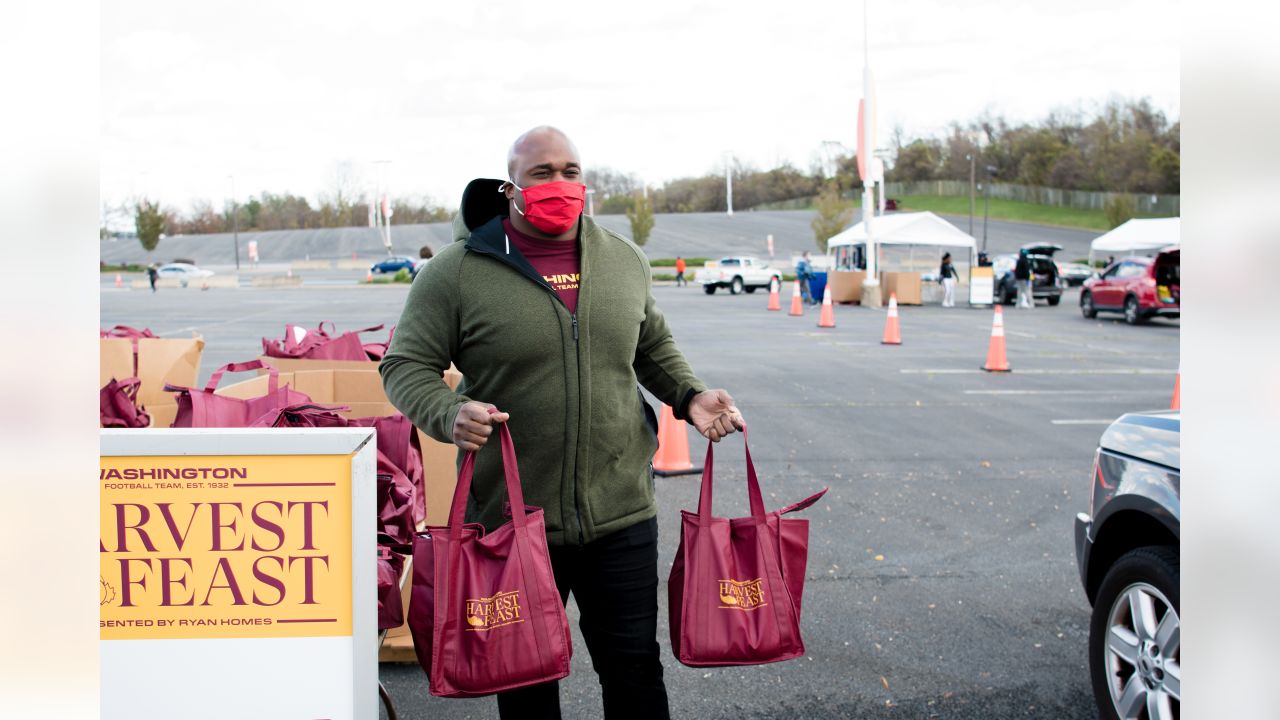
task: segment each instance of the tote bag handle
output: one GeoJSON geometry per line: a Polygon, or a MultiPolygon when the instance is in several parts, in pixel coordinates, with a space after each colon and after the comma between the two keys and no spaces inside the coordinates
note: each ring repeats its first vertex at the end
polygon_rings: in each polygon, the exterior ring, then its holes
{"type": "MultiPolygon", "coordinates": [[[[751,513],[752,517],[763,522],[766,515],[757,476],[748,445],[747,425],[744,420],[742,428],[746,461],[748,493],[751,513]]],[[[709,442],[705,461],[698,507],[698,515],[702,521],[709,521],[712,515],[713,455],[714,443],[709,442]]]]}
{"type": "Polygon", "coordinates": [[[278,388],[278,380],[279,372],[277,368],[260,360],[254,360],[246,362],[226,364],[213,372],[204,390],[211,393],[215,391],[224,372],[243,372],[265,368],[269,371],[268,394],[276,392],[278,388]]]}

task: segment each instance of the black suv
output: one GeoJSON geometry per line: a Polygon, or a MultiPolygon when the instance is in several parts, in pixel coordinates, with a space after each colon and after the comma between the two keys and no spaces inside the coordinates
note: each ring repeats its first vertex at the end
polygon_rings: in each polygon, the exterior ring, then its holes
{"type": "MultiPolygon", "coordinates": [[[[1027,251],[1034,280],[1032,286],[1033,300],[1045,299],[1051,307],[1060,304],[1064,284],[1053,257],[1055,252],[1062,249],[1060,245],[1033,243],[1020,248],[1027,251]]],[[[1010,304],[1017,300],[1016,280],[1014,274],[1018,254],[997,255],[993,260],[993,269],[995,280],[994,294],[999,303],[1010,304]]]]}
{"type": "Polygon", "coordinates": [[[1103,719],[1174,718],[1180,717],[1180,411],[1126,414],[1110,425],[1103,435],[1095,456],[1089,512],[1076,515],[1075,543],[1080,575],[1092,609],[1088,652],[1093,691],[1103,719]]]}

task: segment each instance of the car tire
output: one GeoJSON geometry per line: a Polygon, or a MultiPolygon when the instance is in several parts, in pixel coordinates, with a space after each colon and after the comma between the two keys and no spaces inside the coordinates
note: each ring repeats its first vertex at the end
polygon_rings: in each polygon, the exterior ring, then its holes
{"type": "Polygon", "coordinates": [[[1087,319],[1092,319],[1097,317],[1097,310],[1094,305],[1091,293],[1086,291],[1081,294],[1080,301],[1080,307],[1083,317],[1087,319]]]}
{"type": "Polygon", "coordinates": [[[1125,299],[1124,308],[1124,318],[1126,322],[1131,325],[1136,325],[1142,323],[1145,319],[1142,314],[1136,297],[1130,295],[1125,299]]]}
{"type": "Polygon", "coordinates": [[[1090,620],[1089,659],[1092,686],[1101,717],[1107,720],[1138,717],[1144,708],[1166,708],[1172,713],[1145,715],[1149,717],[1177,717],[1180,710],[1180,559],[1176,549],[1168,546],[1149,546],[1135,549],[1120,557],[1107,572],[1099,588],[1090,620]]]}
{"type": "Polygon", "coordinates": [[[741,277],[735,277],[730,284],[730,290],[731,294],[736,295],[740,294],[743,291],[744,285],[743,281],[741,277]]]}
{"type": "Polygon", "coordinates": [[[1014,303],[1014,295],[1008,285],[1001,286],[1000,295],[1000,303],[1003,305],[1008,305],[1014,303]]]}
{"type": "Polygon", "coordinates": [[[704,291],[706,295],[711,295],[715,294],[716,290],[716,286],[711,284],[706,284],[708,285],[704,285],[704,291]]]}
{"type": "Polygon", "coordinates": [[[1050,306],[1055,306],[1059,305],[1061,300],[1061,296],[1047,296],[1047,301],[1050,306]]]}

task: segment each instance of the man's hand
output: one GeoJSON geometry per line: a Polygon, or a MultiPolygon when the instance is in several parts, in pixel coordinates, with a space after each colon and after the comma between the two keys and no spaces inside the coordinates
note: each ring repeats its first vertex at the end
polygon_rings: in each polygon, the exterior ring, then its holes
{"type": "Polygon", "coordinates": [[[701,434],[714,442],[718,442],[724,437],[744,428],[744,422],[742,416],[734,404],[733,398],[724,389],[714,389],[700,392],[692,398],[689,404],[687,413],[690,421],[701,434]]]}
{"type": "Polygon", "coordinates": [[[468,401],[460,407],[454,422],[452,435],[454,443],[464,451],[475,451],[484,446],[493,431],[493,424],[505,422],[510,418],[508,412],[489,413],[494,405],[473,401],[468,401]]]}

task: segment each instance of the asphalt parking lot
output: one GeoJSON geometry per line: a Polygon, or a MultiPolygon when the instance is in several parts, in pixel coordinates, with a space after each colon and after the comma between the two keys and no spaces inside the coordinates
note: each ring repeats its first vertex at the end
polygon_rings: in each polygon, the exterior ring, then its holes
{"type": "MultiPolygon", "coordinates": [[[[982,373],[993,313],[987,308],[902,307],[902,347],[880,345],[885,311],[837,305],[835,329],[817,329],[817,307],[800,319],[765,311],[765,294],[705,296],[700,289],[665,286],[653,290],[687,356],[704,381],[733,393],[752,430],[752,449],[768,504],[777,508],[829,485],[827,497],[803,514],[813,522],[803,621],[808,656],[776,665],[718,669],[687,669],[670,656],[663,587],[660,629],[673,716],[684,718],[1095,718],[1085,655],[1089,607],[1078,584],[1072,542],[1072,517],[1086,507],[1092,455],[1105,424],[1126,411],[1168,407],[1179,359],[1179,322],[1162,320],[1131,328],[1115,316],[1084,320],[1076,307],[1078,289],[1069,290],[1060,306],[1004,310],[1011,374],[982,373]]],[[[342,330],[396,321],[408,287],[352,287],[136,291],[103,288],[100,324],[146,326],[165,337],[198,332],[207,340],[201,381],[217,366],[258,356],[262,337],[281,337],[286,322],[309,325],[331,319],[342,330]]],[[[496,718],[494,699],[442,700],[429,697],[425,677],[416,666],[383,666],[381,673],[402,718],[496,718]]],[[[658,478],[662,585],[677,542],[678,511],[696,506],[697,478],[658,478]]],[[[576,626],[574,668],[561,690],[565,718],[598,718],[600,692],[576,626]]],[[[716,511],[723,516],[746,514],[741,438],[736,436],[718,447],[716,511]]],[[[691,440],[695,463],[706,449],[702,440],[691,440]]]]}

